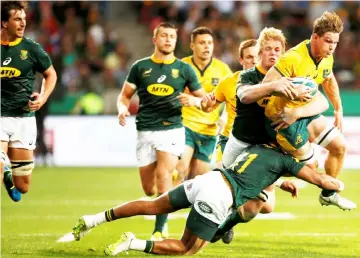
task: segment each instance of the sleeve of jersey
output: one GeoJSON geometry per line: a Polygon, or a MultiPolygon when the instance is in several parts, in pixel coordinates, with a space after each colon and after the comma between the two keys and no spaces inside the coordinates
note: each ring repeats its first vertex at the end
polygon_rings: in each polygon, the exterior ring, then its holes
{"type": "Polygon", "coordinates": [[[282,55],[275,66],[274,67],[282,76],[287,77],[295,77],[296,75],[296,69],[299,65],[301,61],[301,57],[298,53],[294,51],[290,51],[282,55]]]}
{"type": "Polygon", "coordinates": [[[241,72],[239,75],[238,81],[237,83],[237,87],[248,85],[252,85],[257,84],[254,81],[253,77],[251,76],[251,72],[241,72]]]}
{"type": "Polygon", "coordinates": [[[139,75],[138,70],[138,64],[136,61],[131,67],[128,75],[126,79],[126,80],[129,84],[133,85],[133,87],[135,90],[137,86],[137,79],[139,75]]]}
{"type": "Polygon", "coordinates": [[[226,79],[221,80],[214,90],[214,94],[216,99],[216,101],[221,103],[225,101],[225,98],[224,91],[226,88],[226,82],[228,77],[224,78],[226,79]]]}
{"type": "Polygon", "coordinates": [[[232,71],[228,65],[225,65],[224,68],[224,76],[230,75],[234,73],[232,71]]]}
{"type": "Polygon", "coordinates": [[[185,72],[187,77],[187,81],[186,85],[189,89],[192,92],[201,89],[202,87],[199,81],[193,68],[188,64],[186,64],[186,67],[185,72]]]}
{"type": "Polygon", "coordinates": [[[298,160],[293,157],[289,155],[283,155],[283,169],[285,173],[287,172],[293,174],[291,175],[297,176],[299,172],[306,164],[304,163],[299,162],[298,160]]]}
{"type": "Polygon", "coordinates": [[[42,73],[46,71],[52,64],[51,58],[50,57],[40,44],[37,44],[36,51],[36,61],[35,68],[37,72],[42,73]]]}

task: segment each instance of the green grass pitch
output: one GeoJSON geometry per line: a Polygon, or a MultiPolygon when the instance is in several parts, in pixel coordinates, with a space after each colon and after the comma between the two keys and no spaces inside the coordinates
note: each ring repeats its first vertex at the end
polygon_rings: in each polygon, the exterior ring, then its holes
{"type": "MultiPolygon", "coordinates": [[[[138,238],[148,239],[152,231],[154,221],[145,219],[141,216],[135,218],[119,220],[111,223],[104,224],[95,229],[79,242],[59,243],[55,241],[64,234],[71,231],[72,227],[80,216],[100,212],[126,201],[139,198],[144,196],[136,168],[36,168],[33,174],[32,183],[29,193],[24,196],[20,203],[12,203],[2,185],[1,196],[1,257],[104,257],[103,250],[109,244],[117,240],[123,231],[133,231],[138,238]]],[[[247,224],[238,225],[235,231],[236,235],[233,242],[229,246],[221,243],[211,244],[196,256],[201,257],[306,257],[327,258],[336,257],[341,258],[360,257],[360,208],[352,211],[342,211],[335,207],[322,207],[318,201],[319,189],[309,185],[305,188],[300,190],[298,199],[292,199],[290,195],[277,189],[277,196],[276,213],[288,215],[285,219],[257,219],[247,224]]],[[[345,189],[343,195],[360,204],[359,186],[360,178],[360,170],[349,170],[343,172],[340,178],[345,182],[345,189]]],[[[179,238],[184,228],[185,218],[178,218],[169,220],[170,237],[179,238]]],[[[117,256],[136,257],[144,257],[149,255],[131,251],[127,254],[121,254],[117,256]]],[[[187,211],[181,211],[176,214],[183,214],[187,211]]]]}

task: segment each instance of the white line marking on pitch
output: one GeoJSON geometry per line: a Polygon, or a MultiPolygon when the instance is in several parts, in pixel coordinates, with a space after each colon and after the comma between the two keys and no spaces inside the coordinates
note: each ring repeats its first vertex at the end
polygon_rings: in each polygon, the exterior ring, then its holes
{"type": "MultiPolygon", "coordinates": [[[[296,216],[290,213],[286,212],[280,213],[282,212],[276,213],[278,212],[272,212],[274,213],[266,214],[258,214],[255,219],[260,220],[291,220],[296,219],[296,216]]],[[[187,219],[188,215],[188,213],[172,213],[174,214],[169,214],[169,219],[187,219]]],[[[144,218],[146,220],[155,220],[156,216],[154,215],[145,215],[144,218]]]]}

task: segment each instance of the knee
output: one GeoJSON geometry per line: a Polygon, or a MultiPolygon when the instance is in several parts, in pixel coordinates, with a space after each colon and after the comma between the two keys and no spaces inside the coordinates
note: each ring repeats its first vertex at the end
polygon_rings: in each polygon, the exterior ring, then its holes
{"type": "Polygon", "coordinates": [[[15,181],[14,184],[16,188],[20,193],[24,194],[28,192],[29,190],[30,184],[25,182],[21,182],[21,183],[15,181]]]}
{"type": "Polygon", "coordinates": [[[261,213],[264,214],[268,214],[273,212],[274,210],[274,206],[273,206],[269,204],[265,203],[261,210],[261,213]]]}
{"type": "Polygon", "coordinates": [[[346,152],[347,148],[345,140],[342,136],[341,138],[338,138],[338,140],[336,142],[329,150],[330,153],[337,156],[344,156],[346,152]]]}
{"type": "Polygon", "coordinates": [[[155,186],[145,186],[143,187],[144,193],[148,196],[152,196],[156,194],[157,193],[156,188],[155,186]]]}

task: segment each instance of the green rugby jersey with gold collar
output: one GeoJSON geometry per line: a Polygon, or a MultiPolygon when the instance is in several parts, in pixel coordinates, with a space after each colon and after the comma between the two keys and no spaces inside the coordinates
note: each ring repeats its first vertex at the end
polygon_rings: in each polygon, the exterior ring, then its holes
{"type": "Polygon", "coordinates": [[[39,44],[30,39],[23,37],[11,42],[5,42],[1,41],[1,66],[0,70],[1,80],[1,116],[14,117],[23,117],[34,116],[34,112],[30,112],[27,107],[31,95],[33,91],[33,87],[35,79],[36,72],[43,73],[53,64],[49,56],[39,44]]]}
{"type": "Polygon", "coordinates": [[[192,67],[188,64],[176,58],[165,61],[158,60],[153,56],[136,61],[131,68],[127,78],[127,82],[133,85],[136,89],[140,100],[138,112],[136,118],[136,126],[138,131],[156,131],[172,129],[182,127],[182,122],[181,111],[182,107],[177,96],[187,88],[192,92],[201,88],[201,85],[192,67]]]}

